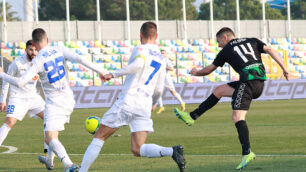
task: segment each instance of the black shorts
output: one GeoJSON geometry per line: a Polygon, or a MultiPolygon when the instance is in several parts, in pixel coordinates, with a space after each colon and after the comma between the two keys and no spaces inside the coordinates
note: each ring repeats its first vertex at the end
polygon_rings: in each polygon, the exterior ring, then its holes
{"type": "Polygon", "coordinates": [[[235,90],[232,97],[232,109],[235,110],[248,110],[250,106],[252,99],[256,99],[257,98],[262,94],[264,87],[264,81],[262,80],[250,80],[252,81],[247,81],[241,82],[243,81],[237,81],[228,83],[229,86],[235,89],[235,90]]]}

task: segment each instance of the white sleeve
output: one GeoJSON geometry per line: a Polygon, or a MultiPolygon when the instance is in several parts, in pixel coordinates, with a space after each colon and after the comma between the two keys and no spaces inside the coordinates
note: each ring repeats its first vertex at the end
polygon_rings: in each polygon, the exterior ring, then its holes
{"type": "Polygon", "coordinates": [[[11,76],[3,72],[0,72],[0,78],[1,78],[5,81],[18,87],[23,87],[25,85],[35,77],[38,72],[38,68],[34,64],[33,62],[33,65],[27,69],[27,71],[20,77],[19,78],[11,76]]]}
{"type": "Polygon", "coordinates": [[[172,68],[174,68],[172,62],[168,57],[166,60],[166,63],[167,67],[172,68]]]}
{"type": "Polygon", "coordinates": [[[142,58],[137,58],[135,59],[129,64],[123,68],[115,71],[110,72],[113,76],[114,78],[129,74],[135,73],[142,68],[143,68],[144,64],[144,59],[142,58]]]}
{"type": "MultiPolygon", "coordinates": [[[[0,98],[0,102],[2,103],[6,102],[7,96],[8,95],[9,83],[7,81],[3,80],[1,94],[0,98]]],[[[18,69],[15,62],[14,61],[9,65],[8,69],[7,74],[13,76],[15,76],[16,72],[18,69]]]]}
{"type": "Polygon", "coordinates": [[[101,69],[86,58],[84,58],[76,53],[69,50],[68,48],[64,47],[63,48],[63,54],[64,56],[67,60],[76,62],[81,64],[85,66],[99,74],[102,74],[103,72],[103,70],[101,69]]]}
{"type": "Polygon", "coordinates": [[[166,68],[164,67],[160,68],[163,70],[161,72],[160,70],[158,81],[159,81],[156,85],[153,96],[152,99],[153,97],[153,106],[157,104],[159,99],[162,95],[164,87],[164,83],[166,75],[166,68]]]}

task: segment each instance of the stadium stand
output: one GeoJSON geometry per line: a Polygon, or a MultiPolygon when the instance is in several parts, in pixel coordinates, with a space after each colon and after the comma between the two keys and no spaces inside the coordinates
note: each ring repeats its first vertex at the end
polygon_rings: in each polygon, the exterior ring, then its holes
{"type": "MultiPolygon", "coordinates": [[[[216,41],[212,39],[197,39],[188,41],[182,40],[159,40],[158,45],[167,52],[175,67],[175,69],[172,73],[173,77],[175,83],[213,82],[236,80],[238,79],[238,74],[226,64],[223,68],[219,68],[212,74],[206,77],[196,77],[189,75],[189,70],[193,67],[197,67],[206,66],[212,63],[216,55],[220,50],[216,41]]],[[[109,40],[105,41],[71,41],[70,43],[61,41],[56,41],[50,42],[50,46],[65,46],[95,63],[105,69],[105,72],[123,68],[128,62],[129,56],[135,46],[140,45],[140,40],[134,40],[130,41],[124,40],[109,40]]],[[[295,79],[299,78],[306,79],[306,38],[294,38],[290,40],[286,38],[273,38],[268,41],[271,46],[276,49],[285,60],[285,63],[288,67],[291,73],[290,78],[295,79]]],[[[99,80],[99,76],[81,65],[69,62],[68,61],[67,66],[69,70],[69,78],[71,86],[85,86],[118,85],[122,85],[124,78],[120,78],[103,83],[99,80]]],[[[10,42],[6,44],[1,43],[1,50],[2,56],[6,57],[6,61],[12,61],[13,57],[18,56],[24,53],[25,43],[23,42],[10,42]]],[[[263,60],[266,67],[267,76],[271,79],[279,79],[281,76],[280,69],[270,57],[263,55],[263,60]]]]}

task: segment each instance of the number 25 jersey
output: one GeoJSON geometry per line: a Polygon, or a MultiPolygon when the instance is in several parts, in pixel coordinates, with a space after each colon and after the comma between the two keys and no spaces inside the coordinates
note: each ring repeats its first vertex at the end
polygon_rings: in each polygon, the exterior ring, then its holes
{"type": "Polygon", "coordinates": [[[40,50],[37,56],[33,61],[33,66],[30,68],[37,71],[33,71],[34,73],[38,73],[39,76],[43,87],[44,92],[47,98],[48,97],[54,97],[59,96],[57,97],[69,96],[65,98],[67,99],[65,100],[73,98],[73,94],[71,89],[69,85],[68,74],[66,70],[65,60],[66,60],[64,55],[67,50],[63,47],[59,47],[55,46],[56,47],[46,47],[40,50]]]}

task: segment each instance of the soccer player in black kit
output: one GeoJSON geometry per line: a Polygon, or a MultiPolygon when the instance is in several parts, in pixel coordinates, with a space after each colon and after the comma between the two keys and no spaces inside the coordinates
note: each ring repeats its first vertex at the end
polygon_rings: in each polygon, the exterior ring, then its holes
{"type": "Polygon", "coordinates": [[[219,47],[223,48],[218,54],[212,64],[199,70],[193,68],[189,73],[195,76],[204,76],[209,74],[215,70],[218,66],[222,67],[225,62],[229,63],[237,73],[239,73],[240,77],[239,81],[230,82],[216,87],[212,94],[193,111],[189,113],[187,112],[183,112],[176,108],[174,110],[177,116],[189,126],[193,125],[195,120],[201,116],[205,112],[217,104],[222,97],[232,97],[232,107],[233,111],[232,116],[232,120],[236,126],[240,142],[242,146],[242,159],[240,163],[235,169],[240,170],[247,166],[248,163],[256,157],[250,148],[248,127],[245,118],[252,100],[258,98],[262,93],[264,86],[264,81],[266,80],[265,69],[261,57],[261,53],[267,53],[276,61],[283,71],[284,76],[288,81],[288,72],[276,51],[267,46],[261,41],[255,38],[235,38],[235,33],[229,28],[225,27],[217,32],[216,36],[219,47]]]}

